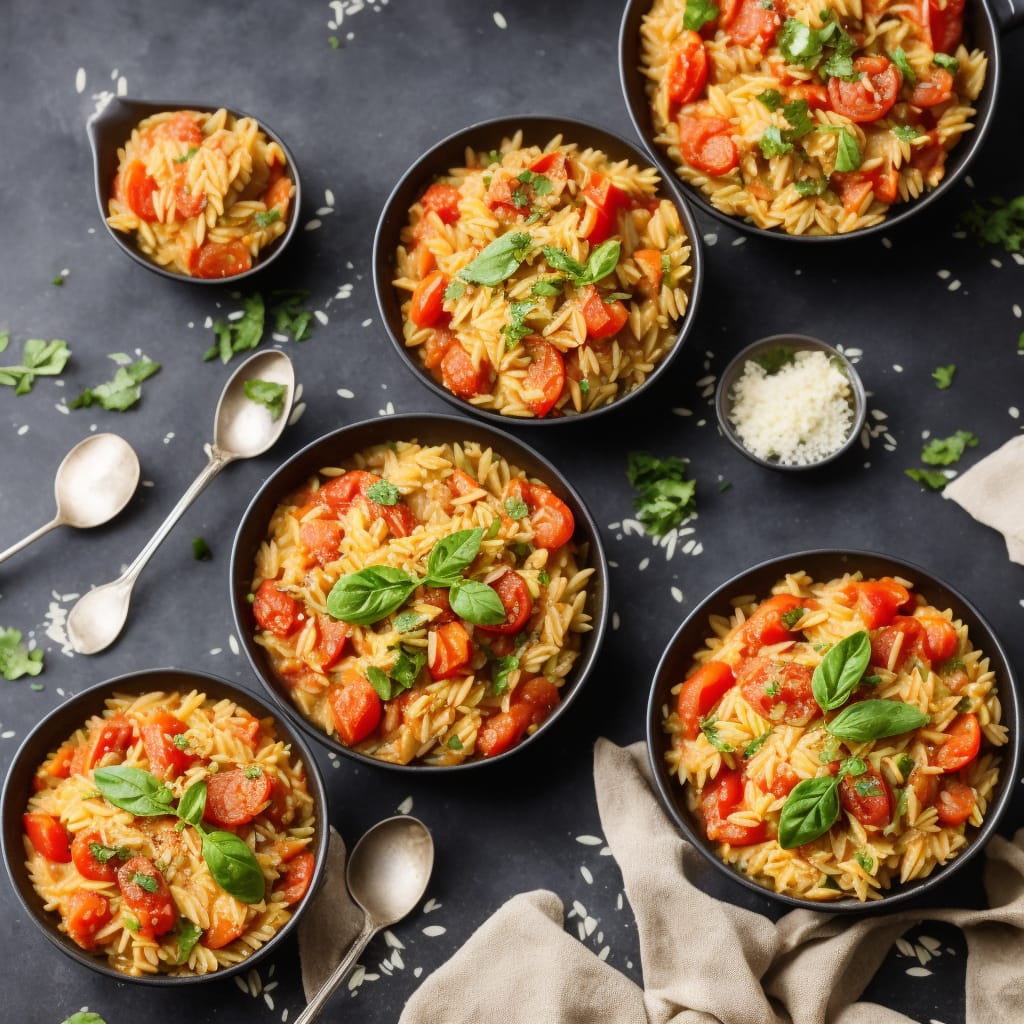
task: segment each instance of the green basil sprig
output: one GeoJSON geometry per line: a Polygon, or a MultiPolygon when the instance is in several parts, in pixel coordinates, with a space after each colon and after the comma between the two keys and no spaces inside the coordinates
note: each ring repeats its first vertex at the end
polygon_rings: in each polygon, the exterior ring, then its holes
{"type": "Polygon", "coordinates": [[[458,273],[458,277],[467,282],[493,287],[510,277],[519,267],[529,252],[533,243],[532,236],[525,232],[511,232],[496,239],[483,249],[476,258],[458,273]]]}
{"type": "Polygon", "coordinates": [[[453,583],[450,590],[450,606],[453,612],[464,620],[477,625],[497,625],[506,622],[506,611],[499,595],[492,587],[482,582],[460,578],[453,583]]]}
{"type": "Polygon", "coordinates": [[[351,624],[364,626],[373,624],[397,609],[410,597],[421,581],[398,568],[383,566],[369,566],[356,572],[342,576],[335,583],[328,596],[327,611],[334,618],[351,624]]]}
{"type": "Polygon", "coordinates": [[[785,849],[791,849],[820,837],[834,825],[840,814],[839,785],[844,776],[860,776],[868,769],[866,763],[859,758],[848,758],[843,762],[835,775],[827,775],[801,781],[792,789],[781,810],[778,834],[779,845],[785,849]]]}
{"type": "Polygon", "coordinates": [[[812,678],[812,691],[815,699],[823,711],[835,710],[844,704],[858,684],[869,662],[871,654],[870,638],[866,630],[860,630],[846,637],[837,643],[828,651],[814,670],[812,678]]]}
{"type": "Polygon", "coordinates": [[[179,917],[175,929],[178,948],[178,953],[175,963],[181,965],[187,962],[190,953],[202,935],[203,931],[200,927],[187,918],[179,917]]]}
{"type": "Polygon", "coordinates": [[[175,809],[171,790],[147,771],[129,766],[121,765],[98,769],[94,772],[94,781],[102,796],[112,805],[140,817],[174,815],[197,830],[202,838],[202,855],[215,881],[228,894],[245,903],[259,902],[265,894],[265,879],[252,849],[241,839],[232,833],[220,831],[207,832],[201,824],[207,793],[206,783],[201,780],[188,788],[175,809]]]}
{"type": "Polygon", "coordinates": [[[545,246],[543,252],[545,259],[552,268],[566,274],[579,287],[595,284],[613,272],[619,261],[621,246],[619,240],[608,240],[595,247],[590,253],[585,265],[571,257],[565,250],[551,246],[545,246]]]}
{"type": "Polygon", "coordinates": [[[929,722],[929,717],[918,709],[901,701],[877,699],[871,699],[854,704],[841,711],[826,727],[828,732],[844,740],[860,743],[897,735],[919,728],[929,722]]]}
{"type": "Polygon", "coordinates": [[[479,552],[484,531],[481,527],[459,531],[448,536],[437,542],[431,551],[427,563],[427,574],[424,581],[428,586],[450,586],[461,578],[461,572],[470,565],[479,552]]]}

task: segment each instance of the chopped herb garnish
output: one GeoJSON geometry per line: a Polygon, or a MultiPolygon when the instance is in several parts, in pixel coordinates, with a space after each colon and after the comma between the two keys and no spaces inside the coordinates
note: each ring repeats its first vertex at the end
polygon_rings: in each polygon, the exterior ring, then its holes
{"type": "Polygon", "coordinates": [[[700,721],[699,724],[701,731],[715,749],[723,753],[731,753],[735,751],[735,746],[721,739],[717,727],[715,715],[710,715],[700,721]]]}
{"type": "Polygon", "coordinates": [[[578,287],[595,284],[613,272],[619,260],[621,245],[618,240],[608,240],[598,245],[591,250],[585,266],[570,256],[565,250],[551,246],[545,246],[543,250],[544,257],[550,267],[569,276],[578,287]]]}
{"type": "Polygon", "coordinates": [[[959,225],[973,234],[980,243],[1002,245],[1007,252],[1021,252],[1024,247],[1024,194],[1007,201],[1001,197],[994,197],[986,203],[975,202],[960,216],[959,225]]]}
{"type": "Polygon", "coordinates": [[[132,852],[130,848],[126,846],[111,847],[97,842],[91,842],[89,845],[90,854],[99,864],[103,865],[107,863],[115,857],[122,861],[126,861],[132,856],[132,852]]]}
{"type": "Polygon", "coordinates": [[[804,197],[808,197],[822,195],[826,190],[828,186],[828,180],[824,178],[817,179],[811,178],[794,181],[794,188],[798,195],[804,197]]]}
{"type": "Polygon", "coordinates": [[[756,362],[769,375],[773,375],[786,366],[794,362],[796,357],[796,350],[788,346],[780,345],[765,350],[757,356],[756,362]]]}
{"type": "Polygon", "coordinates": [[[128,915],[124,915],[122,919],[124,926],[129,930],[133,932],[139,932],[141,928],[141,924],[135,917],[128,915]]]}
{"type": "Polygon", "coordinates": [[[778,36],[777,41],[783,55],[788,63],[813,68],[821,58],[823,45],[821,32],[817,31],[798,19],[788,18],[784,23],[778,36]]]}
{"type": "Polygon", "coordinates": [[[290,334],[294,341],[301,342],[311,337],[312,333],[311,325],[313,320],[313,313],[300,307],[309,298],[310,292],[302,289],[272,290],[270,313],[274,323],[274,332],[290,334]]]}
{"type": "Polygon", "coordinates": [[[748,759],[760,750],[771,734],[773,730],[769,730],[752,740],[744,749],[742,753],[743,758],[748,759]]]}
{"type": "Polygon", "coordinates": [[[192,550],[194,560],[201,561],[208,561],[212,559],[212,552],[204,538],[200,537],[195,537],[192,542],[192,550]]]}
{"type": "Polygon", "coordinates": [[[119,366],[112,380],[90,389],[86,389],[68,404],[71,409],[87,408],[97,403],[107,411],[124,411],[135,405],[141,397],[141,383],[160,370],[162,365],[143,357],[127,365],[119,366]]]}
{"type": "Polygon", "coordinates": [[[172,737],[172,743],[178,750],[187,751],[190,746],[188,738],[183,734],[177,734],[172,737]]]}
{"type": "Polygon", "coordinates": [[[976,447],[980,440],[971,432],[961,430],[946,438],[933,438],[922,449],[921,458],[926,464],[936,466],[947,466],[958,462],[967,447],[976,447]]]}
{"type": "Polygon", "coordinates": [[[937,66],[946,70],[955,77],[960,72],[960,63],[956,58],[948,54],[939,52],[934,54],[932,59],[932,63],[937,66]]]}
{"type": "Polygon", "coordinates": [[[335,35],[330,35],[327,39],[329,46],[334,49],[338,49],[340,46],[340,42],[339,38],[335,35]]]}
{"type": "Polygon", "coordinates": [[[526,336],[530,334],[532,330],[525,322],[526,317],[534,308],[534,303],[528,300],[520,300],[509,303],[509,322],[500,329],[505,336],[506,349],[511,350],[526,336]]]}
{"type": "Polygon", "coordinates": [[[22,642],[22,633],[16,629],[0,627],[0,672],[6,680],[12,681],[26,675],[36,677],[43,669],[43,652],[41,648],[30,650],[22,642]]]}
{"type": "Polygon", "coordinates": [[[506,512],[510,518],[517,521],[526,517],[529,513],[528,507],[523,499],[519,497],[511,497],[505,500],[504,505],[506,512]]]}
{"type": "MultiPolygon", "coordinates": [[[[58,339],[47,341],[36,339],[29,339],[24,342],[21,364],[0,368],[0,385],[13,386],[15,395],[23,395],[30,391],[37,376],[53,376],[62,372],[71,354],[66,342],[58,339]]],[[[9,332],[0,330],[0,354],[7,349],[9,341],[9,332]]]]}
{"type": "Polygon", "coordinates": [[[777,90],[771,90],[767,90],[757,95],[756,99],[770,111],[774,111],[780,108],[783,104],[783,95],[777,90]]]}
{"type": "Polygon", "coordinates": [[[723,493],[731,489],[732,485],[733,484],[729,481],[724,480],[719,483],[718,487],[719,493],[723,493]]]}
{"type": "Polygon", "coordinates": [[[444,292],[444,300],[456,301],[464,295],[466,287],[465,283],[456,279],[449,283],[444,292]]]}
{"type": "Polygon", "coordinates": [[[494,660],[494,671],[490,691],[494,695],[499,696],[507,692],[509,684],[509,675],[519,667],[519,656],[512,654],[494,660]]]}
{"type": "Polygon", "coordinates": [[[192,158],[198,151],[198,146],[190,146],[186,153],[179,157],[173,159],[174,164],[183,164],[192,158]]]}
{"type": "Polygon", "coordinates": [[[782,109],[783,116],[791,127],[783,132],[783,138],[788,142],[794,141],[810,133],[815,126],[810,116],[808,102],[804,98],[788,102],[782,109]]]}
{"type": "Polygon", "coordinates": [[[881,683],[881,676],[875,674],[863,676],[860,681],[860,684],[874,687],[881,683]]]}
{"type": "Polygon", "coordinates": [[[905,469],[905,474],[913,480],[934,491],[942,490],[948,481],[947,477],[940,470],[918,469],[905,469]]]}
{"type": "Polygon", "coordinates": [[[253,764],[248,766],[244,770],[244,774],[246,778],[251,780],[261,778],[263,774],[262,768],[259,765],[253,764]]]}
{"type": "Polygon", "coordinates": [[[578,382],[578,386],[581,393],[585,394],[589,392],[590,388],[590,383],[588,379],[584,378],[578,382]]]}
{"type": "Polygon", "coordinates": [[[932,377],[938,389],[947,389],[951,386],[956,369],[955,363],[937,367],[932,373],[932,377]]]}
{"type": "Polygon", "coordinates": [[[405,611],[397,615],[393,623],[393,627],[396,632],[403,633],[415,631],[423,627],[428,622],[428,617],[420,613],[412,611],[405,611]]]}
{"type": "Polygon", "coordinates": [[[883,792],[881,785],[874,777],[863,779],[857,779],[854,783],[854,788],[857,794],[863,797],[880,796],[883,792]]]}
{"type": "Polygon", "coordinates": [[[795,607],[781,615],[781,620],[783,624],[788,630],[792,630],[799,621],[803,618],[806,613],[806,609],[802,607],[795,607]]]}
{"type": "Polygon", "coordinates": [[[870,873],[873,871],[875,862],[873,858],[865,851],[858,850],[855,856],[857,863],[865,872],[870,873]]]}
{"type": "Polygon", "coordinates": [[[381,506],[395,506],[400,499],[399,489],[393,483],[382,478],[370,486],[366,492],[366,496],[372,501],[381,506]]]}
{"type": "Polygon", "coordinates": [[[780,684],[778,680],[773,680],[766,684],[763,688],[765,695],[771,698],[778,696],[781,690],[780,684]]]}
{"type": "Polygon", "coordinates": [[[673,457],[661,459],[644,452],[631,452],[628,457],[627,476],[630,485],[637,490],[632,503],[647,534],[662,536],[696,513],[696,481],[686,479],[687,462],[673,457]]]}
{"type": "Polygon", "coordinates": [[[256,403],[265,406],[270,412],[273,419],[277,419],[283,414],[287,392],[287,386],[280,383],[256,379],[245,380],[244,391],[247,398],[256,403]]]}
{"type": "Polygon", "coordinates": [[[204,360],[210,360],[218,356],[225,365],[236,354],[256,348],[261,341],[264,329],[265,305],[262,296],[258,293],[243,299],[243,317],[226,323],[215,321],[212,328],[218,343],[204,354],[204,360]]]}
{"type": "Polygon", "coordinates": [[[959,713],[965,713],[971,710],[972,706],[972,702],[970,698],[965,696],[960,699],[954,709],[959,713]]]}
{"type": "Polygon", "coordinates": [[[890,59],[902,74],[905,84],[913,85],[917,83],[918,77],[916,73],[910,64],[906,54],[902,47],[897,47],[890,55],[890,59]]]}
{"type": "Polygon", "coordinates": [[[918,128],[912,125],[902,125],[898,124],[892,126],[890,130],[895,137],[901,141],[906,142],[911,142],[921,134],[918,128]]]}
{"type": "Polygon", "coordinates": [[[258,227],[264,228],[281,219],[281,210],[275,207],[265,211],[259,211],[254,214],[254,221],[258,227]]]}
{"type": "Polygon", "coordinates": [[[562,290],[562,278],[549,278],[537,281],[532,287],[531,294],[540,297],[552,297],[560,294],[562,290]]]}
{"type": "Polygon", "coordinates": [[[51,284],[54,286],[63,286],[65,279],[62,275],[58,275],[52,279],[51,284]]]}
{"type": "Polygon", "coordinates": [[[899,756],[896,761],[896,767],[904,781],[908,778],[910,774],[916,766],[916,762],[913,757],[904,753],[899,756]]]}
{"type": "Polygon", "coordinates": [[[448,740],[446,745],[450,750],[458,752],[464,750],[464,745],[460,737],[456,734],[454,735],[448,740]]]}
{"type": "Polygon", "coordinates": [[[152,894],[158,890],[159,886],[158,880],[154,876],[146,874],[137,870],[131,875],[130,882],[139,886],[148,893],[152,894]]]}
{"type": "Polygon", "coordinates": [[[542,585],[547,586],[550,582],[550,576],[547,570],[541,569],[538,574],[538,582],[542,585]]]}
{"type": "Polygon", "coordinates": [[[718,17],[720,12],[719,8],[707,0],[686,0],[683,23],[686,30],[699,31],[706,24],[713,21],[718,17]]]}

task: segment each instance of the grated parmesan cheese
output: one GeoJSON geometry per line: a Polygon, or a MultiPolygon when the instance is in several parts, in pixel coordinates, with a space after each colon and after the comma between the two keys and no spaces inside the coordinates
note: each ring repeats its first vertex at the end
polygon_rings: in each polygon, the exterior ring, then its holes
{"type": "Polygon", "coordinates": [[[733,406],[729,418],[746,449],[761,459],[774,461],[782,465],[808,465],[823,459],[841,448],[852,430],[851,386],[846,375],[823,351],[803,351],[795,352],[794,359],[772,374],[750,359],[733,388],[733,406]]]}

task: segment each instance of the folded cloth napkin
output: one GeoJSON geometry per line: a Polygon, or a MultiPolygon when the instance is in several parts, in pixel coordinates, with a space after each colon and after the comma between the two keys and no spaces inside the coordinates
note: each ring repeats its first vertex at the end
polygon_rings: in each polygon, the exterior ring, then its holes
{"type": "Polygon", "coordinates": [[[944,496],[960,505],[976,520],[1001,532],[1005,539],[1010,559],[1016,563],[1024,565],[1024,434],[1013,438],[944,487],[944,496]]]}
{"type": "Polygon", "coordinates": [[[564,931],[562,902],[552,893],[540,891],[515,896],[482,925],[450,961],[429,976],[406,1004],[399,1024],[475,1024],[496,1019],[504,1024],[668,1024],[913,1024],[904,1014],[857,999],[899,935],[922,919],[947,921],[964,929],[967,944],[966,1015],[968,1024],[1020,1024],[1024,996],[1024,828],[1012,842],[996,835],[988,845],[985,883],[991,910],[912,910],[855,920],[802,909],[790,912],[774,924],[765,916],[715,900],[690,882],[702,864],[701,855],[677,833],[655,798],[642,742],[625,749],[600,739],[595,750],[595,787],[604,834],[621,871],[638,927],[644,983],[643,990],[564,931]]]}

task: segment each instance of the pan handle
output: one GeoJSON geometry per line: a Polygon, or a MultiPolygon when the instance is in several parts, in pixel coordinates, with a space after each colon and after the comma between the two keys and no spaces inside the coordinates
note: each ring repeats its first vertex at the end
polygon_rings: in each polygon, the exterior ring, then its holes
{"type": "Polygon", "coordinates": [[[989,4],[1001,36],[1005,35],[1010,31],[1024,24],[1024,0],[994,0],[989,4]]]}

